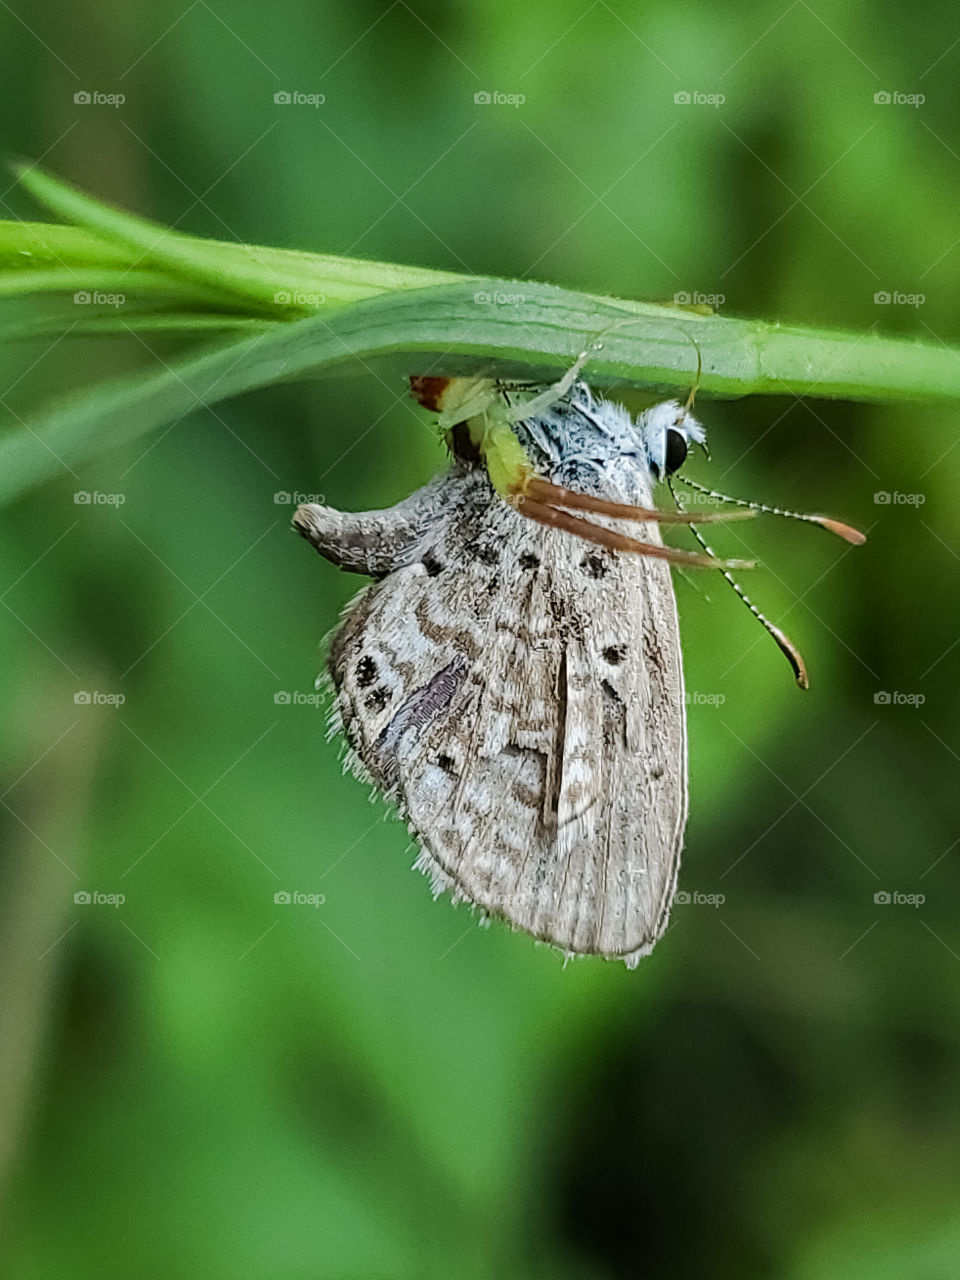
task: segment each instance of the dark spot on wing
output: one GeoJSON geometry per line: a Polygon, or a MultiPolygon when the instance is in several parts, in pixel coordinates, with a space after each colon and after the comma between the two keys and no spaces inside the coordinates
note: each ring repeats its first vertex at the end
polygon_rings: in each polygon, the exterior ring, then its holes
{"type": "Polygon", "coordinates": [[[437,759],[437,764],[439,768],[452,777],[457,777],[456,761],[448,754],[442,752],[437,759]]]}
{"type": "Polygon", "coordinates": [[[369,709],[378,712],[382,711],[387,705],[389,701],[389,692],[383,685],[375,687],[365,700],[365,706],[369,709]]]}
{"type": "Polygon", "coordinates": [[[618,665],[624,660],[627,651],[625,645],[614,645],[603,648],[602,655],[605,661],[611,665],[618,665]]]}
{"type": "Polygon", "coordinates": [[[608,570],[608,565],[604,557],[594,552],[590,552],[581,562],[581,566],[588,575],[596,579],[600,579],[604,577],[608,570]]]}
{"type": "Polygon", "coordinates": [[[499,563],[499,555],[495,547],[479,540],[466,543],[464,550],[467,555],[478,562],[492,567],[499,563]]]}
{"type": "Polygon", "coordinates": [[[609,700],[613,704],[618,705],[622,705],[622,700],[617,692],[608,681],[604,680],[601,683],[602,691],[605,699],[609,700]]]}
{"type": "Polygon", "coordinates": [[[373,658],[368,655],[363,655],[357,664],[356,671],[356,680],[358,687],[362,689],[371,685],[376,678],[377,674],[377,667],[373,658]]]}
{"type": "Polygon", "coordinates": [[[519,557],[519,564],[521,568],[528,570],[536,570],[540,565],[540,560],[534,553],[526,552],[519,557]]]}
{"type": "Polygon", "coordinates": [[[444,565],[429,551],[422,559],[421,563],[429,576],[434,577],[443,571],[444,565]]]}

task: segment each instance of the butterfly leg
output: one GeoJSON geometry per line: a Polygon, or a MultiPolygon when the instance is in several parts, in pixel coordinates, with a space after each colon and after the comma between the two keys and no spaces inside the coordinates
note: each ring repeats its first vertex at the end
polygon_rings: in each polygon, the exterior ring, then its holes
{"type": "Polygon", "coordinates": [[[578,510],[635,521],[652,521],[663,524],[680,523],[686,524],[730,522],[754,516],[756,511],[744,510],[709,512],[665,511],[611,501],[556,485],[538,475],[523,476],[517,490],[518,496],[544,504],[578,510]]]}
{"type": "Polygon", "coordinates": [[[526,498],[516,506],[520,514],[546,527],[563,530],[588,541],[615,551],[627,552],[665,560],[672,563],[694,567],[747,569],[754,567],[756,562],[740,560],[722,560],[710,555],[704,555],[658,544],[640,541],[613,529],[591,522],[568,511],[526,498]]]}

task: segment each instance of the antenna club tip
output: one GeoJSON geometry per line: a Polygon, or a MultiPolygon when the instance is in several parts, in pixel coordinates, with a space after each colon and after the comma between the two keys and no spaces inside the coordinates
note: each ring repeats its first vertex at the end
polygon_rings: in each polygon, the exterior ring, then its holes
{"type": "Polygon", "coordinates": [[[798,687],[802,690],[807,691],[810,687],[809,679],[805,669],[800,671],[796,675],[796,682],[798,687]]]}
{"type": "Polygon", "coordinates": [[[852,545],[862,545],[866,540],[866,535],[851,526],[839,521],[827,517],[819,516],[815,518],[817,523],[826,530],[837,535],[852,545]]]}

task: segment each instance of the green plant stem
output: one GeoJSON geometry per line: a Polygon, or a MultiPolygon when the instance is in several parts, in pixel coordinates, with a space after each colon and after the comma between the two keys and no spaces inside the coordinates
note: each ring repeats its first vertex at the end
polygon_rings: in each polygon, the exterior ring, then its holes
{"type": "Polygon", "coordinates": [[[0,295],[43,298],[46,310],[0,328],[5,338],[55,334],[179,333],[199,340],[219,331],[229,335],[212,347],[175,354],[157,369],[92,387],[29,424],[17,422],[0,443],[0,498],[5,499],[191,411],[261,386],[333,373],[374,373],[402,390],[409,374],[469,375],[553,382],[587,351],[585,377],[600,388],[639,387],[651,393],[685,396],[697,377],[701,396],[790,395],[872,400],[955,400],[960,398],[960,353],[947,345],[701,314],[697,309],[603,298],[535,283],[457,276],[449,273],[196,239],[102,205],[34,168],[21,173],[23,184],[57,214],[84,223],[80,228],[0,223],[0,295]],[[77,305],[73,296],[80,289],[125,295],[121,306],[77,305]]]}

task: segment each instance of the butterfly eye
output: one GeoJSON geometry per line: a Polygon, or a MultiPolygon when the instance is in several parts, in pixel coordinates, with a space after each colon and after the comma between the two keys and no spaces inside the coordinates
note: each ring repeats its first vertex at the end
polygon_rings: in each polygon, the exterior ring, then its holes
{"type": "Polygon", "coordinates": [[[675,429],[668,429],[666,435],[665,470],[668,475],[675,473],[683,464],[687,457],[688,445],[685,436],[675,429]]]}

